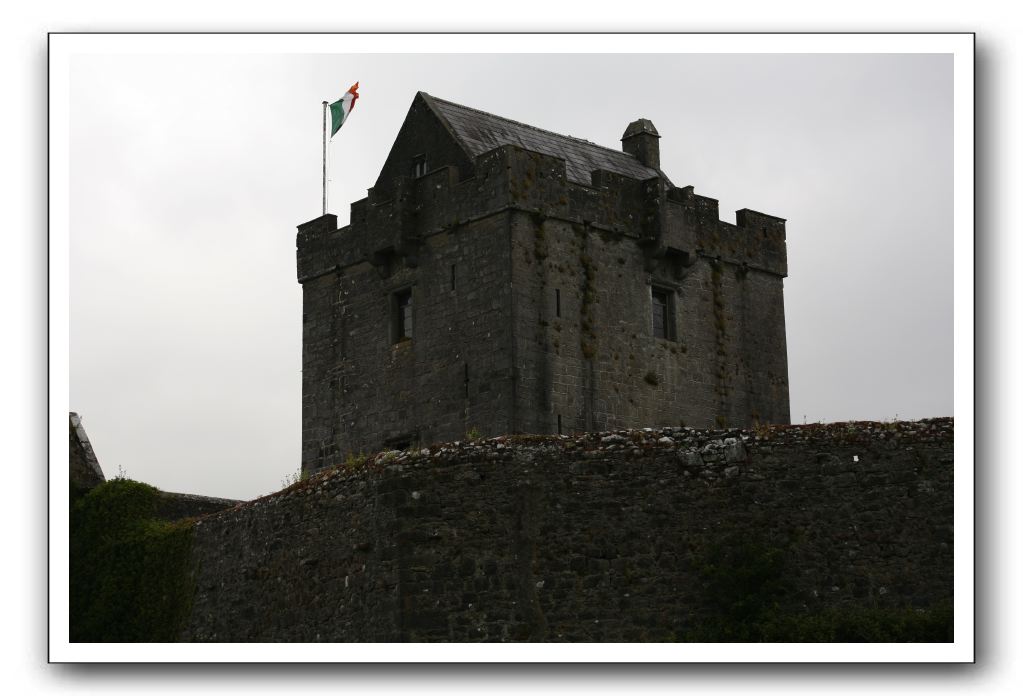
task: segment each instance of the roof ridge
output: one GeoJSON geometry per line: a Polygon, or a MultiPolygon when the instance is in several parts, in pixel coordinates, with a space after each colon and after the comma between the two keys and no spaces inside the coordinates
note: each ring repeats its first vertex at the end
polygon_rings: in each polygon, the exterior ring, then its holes
{"type": "Polygon", "coordinates": [[[479,109],[460,104],[431,95],[427,94],[429,98],[435,101],[454,106],[459,108],[495,118],[540,132],[555,136],[572,140],[605,150],[628,158],[645,167],[636,157],[626,152],[595,143],[591,141],[573,136],[555,132],[522,122],[479,109]]]}

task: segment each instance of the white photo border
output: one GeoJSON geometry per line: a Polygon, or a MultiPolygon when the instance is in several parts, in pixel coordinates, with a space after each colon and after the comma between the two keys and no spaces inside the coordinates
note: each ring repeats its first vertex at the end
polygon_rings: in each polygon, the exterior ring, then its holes
{"type": "Polygon", "coordinates": [[[340,662],[363,663],[477,663],[968,663],[974,661],[974,162],[974,35],[970,33],[887,33],[559,34],[435,34],[344,34],[343,51],[338,51],[338,34],[294,34],[56,33],[49,35],[49,334],[50,338],[49,423],[49,661],[58,662],[159,663],[340,662]],[[674,644],[647,643],[551,644],[346,644],[342,650],[330,643],[102,644],[70,643],[68,620],[68,487],[60,484],[67,471],[68,440],[64,437],[69,401],[69,190],[70,116],[68,102],[73,58],[85,54],[326,54],[385,53],[937,53],[953,55],[954,105],[954,297],[955,535],[954,586],[955,642],[930,644],[674,644]]]}

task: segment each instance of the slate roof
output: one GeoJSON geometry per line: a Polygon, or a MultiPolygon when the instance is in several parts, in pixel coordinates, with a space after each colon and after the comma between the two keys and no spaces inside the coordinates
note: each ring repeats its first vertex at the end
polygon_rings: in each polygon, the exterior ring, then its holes
{"type": "Polygon", "coordinates": [[[591,172],[598,169],[610,171],[639,180],[643,180],[664,175],[657,170],[644,166],[632,155],[581,139],[555,133],[434,97],[420,91],[428,104],[447,124],[455,136],[473,157],[500,146],[512,144],[534,152],[562,158],[566,161],[566,176],[571,181],[591,186],[591,172]]]}

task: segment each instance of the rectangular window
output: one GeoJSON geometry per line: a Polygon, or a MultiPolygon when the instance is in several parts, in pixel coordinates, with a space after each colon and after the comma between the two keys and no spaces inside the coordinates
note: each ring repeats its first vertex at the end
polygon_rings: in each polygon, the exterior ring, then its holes
{"type": "Polygon", "coordinates": [[[391,309],[392,315],[392,343],[411,339],[413,335],[413,316],[412,289],[408,288],[397,292],[392,295],[391,309]]]}
{"type": "Polygon", "coordinates": [[[425,153],[412,158],[412,178],[418,178],[426,174],[426,166],[427,166],[425,153]]]}
{"type": "Polygon", "coordinates": [[[667,289],[652,287],[651,292],[651,309],[652,331],[654,337],[663,339],[676,340],[676,335],[674,323],[673,293],[667,289]]]}
{"type": "Polygon", "coordinates": [[[560,289],[555,289],[555,317],[561,317],[561,308],[560,289]]]}

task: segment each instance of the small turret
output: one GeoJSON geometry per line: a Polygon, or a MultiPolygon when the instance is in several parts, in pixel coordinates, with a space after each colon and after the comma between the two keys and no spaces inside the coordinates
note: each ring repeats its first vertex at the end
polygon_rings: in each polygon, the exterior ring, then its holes
{"type": "Polygon", "coordinates": [[[651,120],[641,118],[630,123],[622,137],[622,150],[626,153],[634,156],[645,166],[656,169],[660,169],[659,154],[659,135],[651,120]]]}

